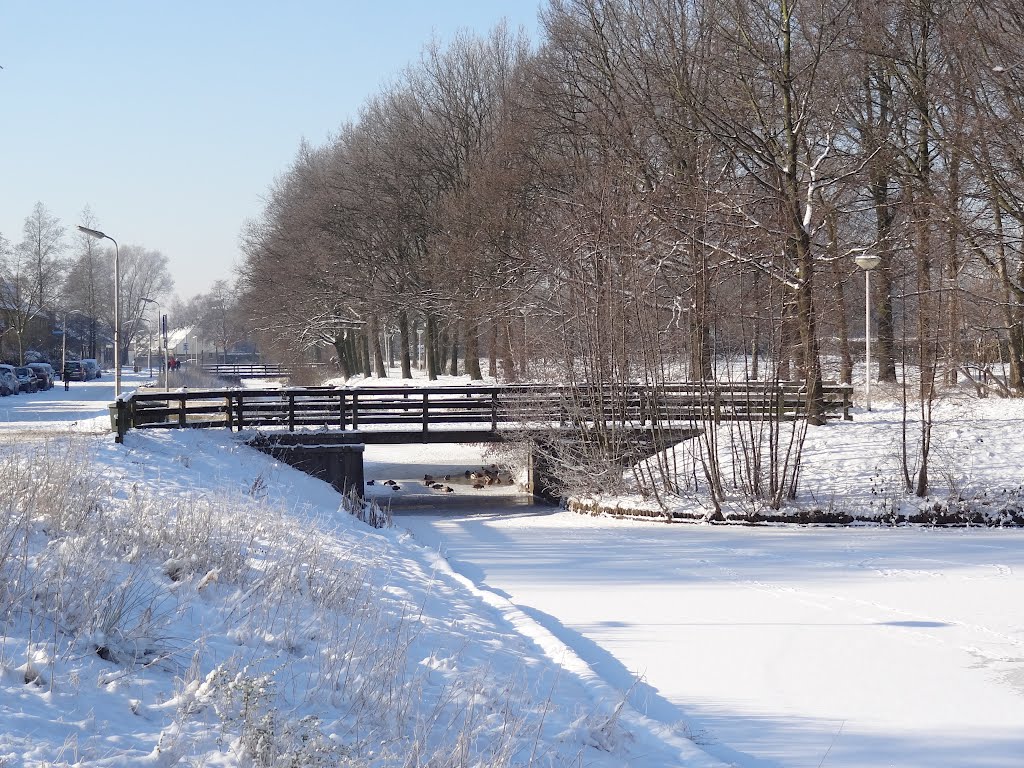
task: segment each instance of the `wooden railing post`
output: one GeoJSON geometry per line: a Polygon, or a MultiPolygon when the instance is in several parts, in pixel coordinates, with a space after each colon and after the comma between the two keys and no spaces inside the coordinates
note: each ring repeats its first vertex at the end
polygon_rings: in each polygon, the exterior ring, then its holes
{"type": "Polygon", "coordinates": [[[185,428],[187,424],[187,394],[184,392],[179,393],[178,422],[179,428],[185,428]]]}
{"type": "Polygon", "coordinates": [[[339,408],[339,426],[343,432],[346,428],[346,424],[347,420],[346,415],[346,394],[344,390],[340,391],[339,408]]]}
{"type": "Polygon", "coordinates": [[[358,402],[359,400],[357,392],[352,392],[352,426],[353,430],[358,430],[359,426],[359,419],[358,402]]]}
{"type": "Polygon", "coordinates": [[[237,427],[240,432],[244,429],[244,415],[243,396],[240,392],[236,394],[237,408],[237,427]]]}
{"type": "Polygon", "coordinates": [[[231,395],[227,394],[225,398],[224,410],[227,424],[229,431],[234,431],[234,425],[233,402],[231,395]]]}
{"type": "Polygon", "coordinates": [[[294,392],[289,392],[287,396],[288,398],[288,428],[290,432],[294,432],[295,426],[295,396],[294,392]]]}
{"type": "Polygon", "coordinates": [[[493,432],[497,432],[498,426],[498,394],[497,390],[493,390],[491,394],[491,429],[493,432]]]}
{"type": "Polygon", "coordinates": [[[425,391],[422,395],[422,430],[424,437],[427,435],[429,428],[429,394],[425,391]]]}
{"type": "Polygon", "coordinates": [[[119,398],[115,402],[116,434],[115,443],[123,443],[124,436],[128,430],[129,426],[127,422],[127,410],[123,399],[119,398]]]}

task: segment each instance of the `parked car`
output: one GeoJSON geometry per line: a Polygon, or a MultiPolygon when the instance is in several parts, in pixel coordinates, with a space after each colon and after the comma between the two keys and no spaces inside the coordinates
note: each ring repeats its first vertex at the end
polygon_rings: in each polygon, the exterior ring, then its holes
{"type": "Polygon", "coordinates": [[[51,364],[40,362],[35,363],[30,363],[26,366],[31,369],[35,374],[39,390],[50,390],[54,385],[55,372],[51,364]]]}
{"type": "Polygon", "coordinates": [[[19,393],[20,387],[14,366],[7,364],[0,364],[0,395],[4,396],[19,393]]]}
{"type": "Polygon", "coordinates": [[[35,372],[27,366],[19,366],[15,368],[15,373],[19,384],[19,388],[21,392],[33,393],[39,391],[38,383],[36,379],[35,372]]]}
{"type": "Polygon", "coordinates": [[[62,376],[63,380],[84,381],[88,381],[88,375],[86,370],[81,361],[66,361],[62,376]]]}
{"type": "Polygon", "coordinates": [[[101,378],[101,370],[98,362],[94,359],[83,359],[80,361],[87,374],[84,380],[97,379],[101,378]]]}

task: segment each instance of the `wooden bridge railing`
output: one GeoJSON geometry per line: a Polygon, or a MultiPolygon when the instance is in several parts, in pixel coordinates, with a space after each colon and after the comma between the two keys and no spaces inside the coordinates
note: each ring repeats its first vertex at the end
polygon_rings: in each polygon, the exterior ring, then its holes
{"type": "Polygon", "coordinates": [[[215,376],[230,378],[274,378],[287,377],[291,375],[291,370],[286,366],[275,364],[221,364],[205,364],[201,366],[202,372],[215,376]]]}
{"type": "MultiPolygon", "coordinates": [[[[801,418],[806,412],[806,391],[801,384],[752,382],[735,384],[693,383],[663,385],[658,387],[580,388],[537,385],[513,386],[364,387],[353,388],[317,387],[274,389],[184,389],[168,392],[138,391],[123,397],[115,405],[118,440],[130,429],[200,427],[216,427],[237,430],[268,427],[291,430],[314,427],[361,433],[367,442],[410,442],[415,436],[441,441],[448,435],[453,442],[468,441],[467,430],[483,439],[494,439],[499,431],[585,423],[609,423],[641,427],[655,423],[666,426],[705,421],[783,419],[801,418]]],[[[851,418],[852,386],[827,383],[824,388],[825,413],[828,418],[851,418]]]]}

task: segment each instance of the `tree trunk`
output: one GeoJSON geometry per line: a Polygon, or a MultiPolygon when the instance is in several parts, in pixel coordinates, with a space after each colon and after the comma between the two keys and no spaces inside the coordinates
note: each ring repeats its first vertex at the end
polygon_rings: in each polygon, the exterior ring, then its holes
{"type": "Polygon", "coordinates": [[[342,379],[347,379],[351,376],[351,372],[348,366],[345,344],[344,332],[339,332],[334,337],[332,341],[332,346],[334,347],[336,358],[342,379]]]}
{"type": "Polygon", "coordinates": [[[503,332],[502,357],[502,372],[505,380],[509,382],[516,381],[516,371],[514,363],[514,346],[512,328],[512,324],[509,319],[505,319],[502,323],[501,327],[503,332]]]}
{"type": "Polygon", "coordinates": [[[351,329],[346,332],[346,348],[349,368],[353,375],[363,369],[362,360],[362,353],[360,339],[361,334],[351,329]]]}
{"type": "Polygon", "coordinates": [[[362,365],[363,374],[366,378],[370,378],[373,374],[370,344],[370,335],[367,328],[358,333],[357,339],[359,344],[359,354],[362,365]]]}
{"type": "Polygon", "coordinates": [[[375,375],[379,378],[387,378],[387,372],[385,367],[381,345],[381,335],[379,329],[379,323],[376,316],[371,316],[369,323],[369,333],[375,371],[375,375]]]}
{"type": "Polygon", "coordinates": [[[783,303],[780,320],[780,335],[776,378],[780,381],[789,381],[793,377],[791,366],[794,350],[797,346],[797,334],[798,302],[796,291],[789,288],[783,288],[783,303]]]}
{"type": "Polygon", "coordinates": [[[437,332],[437,338],[434,347],[434,353],[436,361],[436,367],[439,373],[444,372],[448,364],[449,340],[449,332],[446,328],[437,332]]]}
{"type": "Polygon", "coordinates": [[[412,366],[410,356],[410,334],[407,312],[403,309],[399,314],[398,320],[401,345],[400,351],[402,378],[407,380],[412,378],[412,366]]]}
{"type": "Polygon", "coordinates": [[[470,319],[464,320],[464,327],[463,334],[465,342],[465,363],[467,372],[473,381],[481,381],[483,377],[480,367],[479,350],[479,330],[477,325],[470,319]]]}
{"type": "Polygon", "coordinates": [[[496,381],[498,378],[497,359],[498,349],[498,320],[492,319],[489,324],[489,335],[488,362],[488,376],[496,381]]]}
{"type": "MultiPolygon", "coordinates": [[[[887,382],[896,383],[895,332],[893,317],[892,282],[892,235],[894,215],[891,193],[891,182],[892,168],[883,161],[873,162],[870,172],[869,186],[875,213],[875,235],[880,261],[871,281],[873,291],[872,302],[875,312],[877,340],[873,348],[873,357],[877,359],[878,371],[877,380],[887,382]]],[[[892,118],[892,90],[886,76],[879,71],[873,73],[869,71],[865,78],[866,105],[872,129],[883,133],[889,129],[892,118]]],[[[872,139],[866,148],[870,154],[881,148],[878,144],[882,139],[872,139]]],[[[866,375],[873,376],[869,370],[866,375]]]]}
{"type": "Polygon", "coordinates": [[[892,253],[886,249],[880,252],[881,260],[878,268],[873,271],[871,283],[872,297],[872,306],[875,310],[876,336],[872,357],[877,359],[877,381],[896,383],[896,341],[892,294],[892,253]]]}
{"type": "Polygon", "coordinates": [[[519,359],[518,363],[520,372],[525,376],[527,371],[528,351],[528,335],[527,314],[524,312],[521,317],[520,332],[520,343],[518,346],[518,355],[519,359]]]}
{"type": "Polygon", "coordinates": [[[424,366],[422,356],[421,344],[420,342],[421,336],[419,320],[414,318],[411,325],[412,359],[413,366],[418,370],[422,370],[424,366]]]}
{"type": "MultiPolygon", "coordinates": [[[[945,279],[941,279],[941,290],[948,294],[947,311],[943,313],[946,322],[946,346],[944,357],[946,361],[945,382],[951,386],[957,383],[959,369],[963,362],[962,335],[961,337],[962,310],[959,287],[959,274],[961,269],[959,248],[960,242],[955,225],[947,223],[946,229],[947,243],[947,261],[945,265],[945,279]]],[[[954,142],[950,149],[950,157],[948,161],[948,183],[947,212],[956,211],[960,204],[961,192],[959,184],[960,166],[960,153],[954,142]]]]}
{"type": "MultiPolygon", "coordinates": [[[[701,248],[699,258],[700,262],[694,272],[689,322],[690,336],[690,381],[714,380],[711,339],[708,314],[709,283],[707,259],[701,248]]],[[[703,240],[703,229],[698,237],[703,240]]]]}
{"type": "Polygon", "coordinates": [[[427,379],[434,382],[438,377],[438,372],[436,356],[436,339],[437,331],[435,318],[433,314],[427,314],[424,336],[424,351],[426,359],[427,379]]]}
{"type": "MultiPolygon", "coordinates": [[[[826,221],[829,238],[829,252],[833,256],[832,273],[833,297],[837,321],[837,329],[840,363],[840,382],[848,384],[852,382],[852,376],[853,362],[850,347],[849,332],[843,275],[843,268],[835,259],[839,246],[835,214],[830,214],[826,221]]],[[[870,370],[865,374],[870,377],[870,370]]]]}
{"type": "Polygon", "coordinates": [[[458,336],[458,332],[459,328],[458,324],[453,324],[450,333],[450,362],[449,375],[453,377],[458,376],[458,353],[459,349],[458,336]]]}
{"type": "Polygon", "coordinates": [[[813,300],[813,271],[809,237],[803,245],[799,261],[799,277],[800,285],[797,295],[801,348],[801,371],[806,388],[806,411],[808,424],[824,424],[824,403],[822,387],[822,378],[815,312],[813,300]]]}

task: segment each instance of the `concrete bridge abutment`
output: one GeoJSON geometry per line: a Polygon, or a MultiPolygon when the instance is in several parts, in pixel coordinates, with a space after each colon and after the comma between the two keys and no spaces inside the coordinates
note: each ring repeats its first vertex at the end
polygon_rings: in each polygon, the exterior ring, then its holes
{"type": "Polygon", "coordinates": [[[349,442],[331,441],[331,435],[286,433],[271,435],[261,433],[247,444],[282,462],[329,483],[342,494],[354,493],[362,499],[364,489],[364,445],[349,442]]]}

